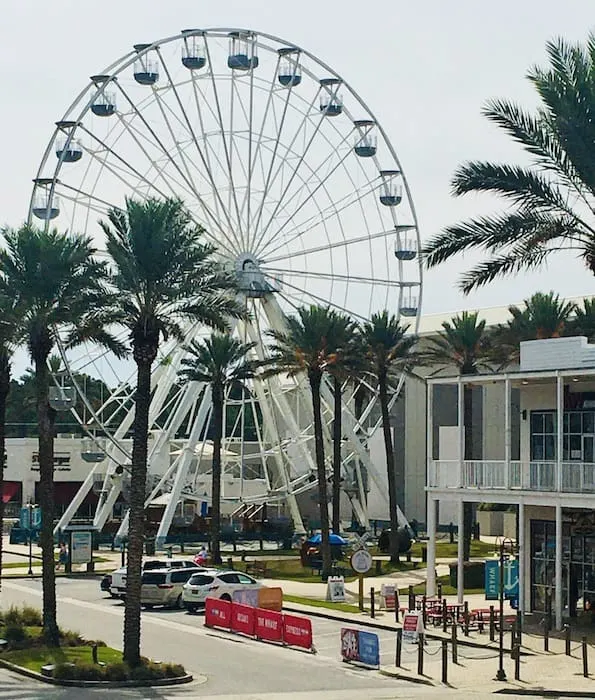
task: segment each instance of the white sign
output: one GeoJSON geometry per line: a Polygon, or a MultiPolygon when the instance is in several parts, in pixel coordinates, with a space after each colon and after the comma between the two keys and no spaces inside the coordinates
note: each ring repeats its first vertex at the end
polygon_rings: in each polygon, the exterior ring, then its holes
{"type": "Polygon", "coordinates": [[[351,554],[350,564],[351,562],[351,567],[356,573],[363,574],[367,572],[372,568],[373,562],[372,556],[367,549],[358,549],[351,554]]]}
{"type": "Polygon", "coordinates": [[[343,576],[335,577],[330,576],[327,580],[327,600],[333,602],[345,602],[345,584],[343,576]]]}
{"type": "Polygon", "coordinates": [[[424,632],[422,616],[417,612],[407,612],[404,616],[402,626],[402,642],[408,644],[417,644],[419,639],[419,634],[424,632]]]}
{"type": "Polygon", "coordinates": [[[81,564],[90,563],[92,560],[92,533],[89,531],[84,531],[80,532],[74,531],[71,534],[70,560],[72,564],[81,564]]]}
{"type": "Polygon", "coordinates": [[[388,611],[394,611],[396,604],[396,588],[394,584],[382,584],[381,589],[381,607],[388,611]]]}

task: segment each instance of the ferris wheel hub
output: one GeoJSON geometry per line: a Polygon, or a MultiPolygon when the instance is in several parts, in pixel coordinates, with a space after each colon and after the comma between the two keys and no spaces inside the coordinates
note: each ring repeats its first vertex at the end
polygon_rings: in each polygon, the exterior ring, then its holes
{"type": "Polygon", "coordinates": [[[235,265],[235,270],[238,282],[238,288],[247,296],[251,298],[261,298],[268,294],[279,291],[279,286],[266,278],[260,267],[260,262],[255,254],[247,252],[243,252],[236,258],[235,265]]]}

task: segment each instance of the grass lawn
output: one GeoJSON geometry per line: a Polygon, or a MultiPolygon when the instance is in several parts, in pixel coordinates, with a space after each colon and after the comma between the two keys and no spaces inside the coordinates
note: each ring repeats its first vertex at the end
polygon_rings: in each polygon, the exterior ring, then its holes
{"type": "MultiPolygon", "coordinates": [[[[439,541],[436,545],[436,558],[456,558],[458,546],[457,542],[452,543],[444,541],[439,541]]],[[[486,543],[478,540],[471,540],[471,557],[481,557],[488,556],[494,553],[494,545],[490,543],[486,543]]],[[[422,546],[428,547],[426,542],[415,542],[411,548],[411,554],[415,557],[422,557],[422,546]]]]}
{"type": "MultiPolygon", "coordinates": [[[[457,595],[457,588],[450,586],[450,580],[449,576],[441,576],[436,578],[436,581],[442,583],[442,595],[457,595]]],[[[426,591],[426,583],[415,585],[413,590],[416,595],[424,595],[426,591]]],[[[465,594],[484,594],[484,588],[479,588],[477,589],[465,589],[465,594]]],[[[399,590],[399,596],[407,596],[408,592],[408,588],[403,588],[399,590]]]]}
{"type": "Polygon", "coordinates": [[[284,602],[295,603],[317,607],[325,608],[341,612],[356,613],[360,613],[358,606],[340,602],[333,602],[303,597],[299,596],[285,595],[283,597],[284,602]]]}
{"type": "MultiPolygon", "coordinates": [[[[90,646],[67,647],[56,648],[42,646],[28,649],[9,651],[2,654],[2,658],[17,665],[22,666],[36,672],[40,673],[43,665],[50,663],[79,662],[92,663],[92,652],[90,646]]],[[[108,647],[98,647],[98,660],[107,663],[118,663],[122,661],[122,652],[108,647]]]]}

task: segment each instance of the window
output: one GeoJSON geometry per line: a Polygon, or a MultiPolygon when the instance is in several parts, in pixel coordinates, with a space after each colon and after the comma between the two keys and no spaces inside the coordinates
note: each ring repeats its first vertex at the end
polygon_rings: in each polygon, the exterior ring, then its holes
{"type": "Polygon", "coordinates": [[[530,427],[531,425],[530,458],[533,461],[552,461],[556,459],[556,414],[552,411],[533,411],[531,414],[530,427]]]}
{"type": "Polygon", "coordinates": [[[181,569],[181,570],[174,571],[171,575],[171,583],[186,583],[192,574],[190,570],[181,569]]]}
{"type": "Polygon", "coordinates": [[[165,583],[166,578],[166,574],[158,572],[149,571],[142,574],[142,584],[159,585],[165,583]]]}
{"type": "Polygon", "coordinates": [[[219,579],[225,583],[231,584],[235,584],[240,583],[239,578],[237,573],[228,573],[224,574],[220,574],[219,579]]]}
{"type": "Polygon", "coordinates": [[[208,585],[212,584],[214,580],[213,576],[210,576],[202,574],[195,574],[190,577],[189,584],[194,585],[201,586],[208,585]]]}

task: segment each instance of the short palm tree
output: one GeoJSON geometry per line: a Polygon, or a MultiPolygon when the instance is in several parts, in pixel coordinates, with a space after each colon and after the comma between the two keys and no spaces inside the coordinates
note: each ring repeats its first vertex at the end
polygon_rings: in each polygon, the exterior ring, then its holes
{"type": "Polygon", "coordinates": [[[95,340],[107,346],[120,355],[123,349],[104,329],[104,307],[110,303],[110,295],[106,288],[106,264],[94,258],[95,250],[89,237],[63,234],[55,230],[43,231],[27,225],[17,230],[4,230],[6,248],[0,251],[0,266],[1,292],[11,297],[23,328],[24,339],[34,365],[38,427],[40,480],[39,485],[39,502],[42,514],[40,537],[43,571],[43,614],[44,632],[48,643],[56,646],[59,642],[56,609],[53,527],[54,517],[54,424],[56,412],[49,405],[49,392],[50,377],[48,360],[60,332],[67,346],[95,340]]]}
{"type": "Polygon", "coordinates": [[[246,380],[254,378],[258,363],[248,358],[256,343],[244,343],[227,334],[215,332],[209,338],[198,341],[194,340],[184,348],[189,355],[181,361],[184,368],[179,373],[187,382],[199,382],[209,385],[211,389],[212,411],[211,425],[213,431],[211,536],[211,549],[213,564],[222,564],[220,548],[221,522],[221,452],[223,432],[223,416],[225,392],[233,387],[243,387],[246,380]]]}
{"type": "Polygon", "coordinates": [[[151,198],[143,202],[127,198],[125,209],[110,209],[107,221],[99,222],[106,236],[106,246],[113,265],[113,284],[117,292],[117,302],[111,310],[113,321],[127,329],[137,370],[129,510],[127,580],[124,627],[124,660],[134,667],[140,663],[140,594],[147,468],[147,453],[151,388],[151,369],[156,358],[161,340],[172,336],[182,341],[184,336],[182,325],[184,321],[200,322],[225,331],[228,317],[242,317],[243,309],[233,294],[234,280],[214,259],[215,249],[202,241],[203,229],[193,223],[189,214],[181,202],[174,199],[160,200],[151,198]]]}
{"type": "Polygon", "coordinates": [[[407,333],[409,327],[400,324],[398,318],[385,311],[373,314],[370,320],[364,323],[361,328],[362,341],[365,347],[367,372],[375,378],[378,388],[387,466],[387,475],[389,502],[390,536],[389,542],[391,561],[396,564],[399,560],[397,484],[395,469],[394,448],[390,424],[389,409],[391,390],[398,382],[402,373],[421,363],[422,359],[415,349],[418,341],[417,336],[407,333]]]}
{"type": "Polygon", "coordinates": [[[297,315],[286,317],[286,330],[282,331],[278,330],[270,331],[272,341],[265,376],[272,374],[285,374],[291,377],[297,377],[306,374],[311,392],[314,429],[315,457],[317,472],[321,535],[322,577],[329,576],[332,564],[329,536],[329,524],[327,478],[323,436],[321,405],[321,388],[324,374],[331,371],[338,361],[338,356],[334,333],[337,321],[337,314],[329,307],[313,306],[297,308],[297,315]]]}
{"type": "Polygon", "coordinates": [[[593,200],[595,189],[595,164],[592,148],[595,138],[593,115],[595,108],[595,35],[591,34],[586,45],[572,45],[560,38],[546,44],[550,66],[545,69],[535,67],[526,75],[538,94],[540,104],[534,115],[524,111],[518,106],[505,100],[492,100],[484,109],[485,116],[510,135],[528,153],[531,163],[528,167],[487,162],[470,162],[459,167],[452,180],[452,191],[457,196],[472,192],[487,192],[503,196],[510,208],[500,215],[483,216],[450,226],[429,241],[424,252],[427,265],[432,267],[461,253],[474,249],[485,251],[489,258],[461,276],[461,288],[466,292],[500,277],[540,266],[559,250],[570,249],[582,257],[588,269],[595,274],[595,222],[593,200]]]}
{"type": "Polygon", "coordinates": [[[595,298],[588,298],[583,300],[582,306],[575,306],[574,315],[567,324],[568,333],[571,335],[582,335],[591,341],[595,338],[595,298]]]}
{"type": "Polygon", "coordinates": [[[553,292],[545,293],[539,292],[524,300],[523,308],[511,304],[508,309],[511,317],[505,324],[501,324],[494,329],[492,339],[492,350],[494,359],[498,360],[501,366],[520,362],[520,343],[524,341],[560,337],[572,333],[573,316],[576,312],[576,305],[571,302],[566,302],[553,292]]]}
{"type": "MultiPolygon", "coordinates": [[[[11,363],[13,352],[22,339],[22,325],[20,321],[20,316],[15,307],[15,298],[6,294],[0,294],[0,533],[3,532],[5,504],[3,496],[4,486],[6,419],[7,401],[11,383],[11,363]]],[[[0,547],[0,576],[2,572],[2,547],[0,547]]]]}
{"type": "MultiPolygon", "coordinates": [[[[429,339],[426,351],[426,358],[428,362],[439,367],[453,367],[463,376],[476,375],[482,370],[491,370],[492,347],[485,320],[479,318],[478,313],[465,311],[442,324],[442,329],[437,336],[429,339]]],[[[473,451],[473,394],[471,385],[465,384],[463,390],[464,460],[472,460],[474,456],[473,451]]],[[[474,515],[473,503],[465,502],[463,521],[463,556],[465,561],[470,559],[471,537],[474,515]]]]}

